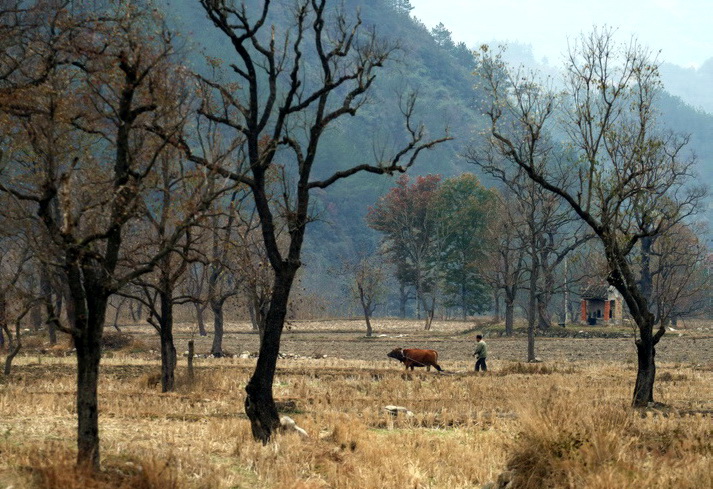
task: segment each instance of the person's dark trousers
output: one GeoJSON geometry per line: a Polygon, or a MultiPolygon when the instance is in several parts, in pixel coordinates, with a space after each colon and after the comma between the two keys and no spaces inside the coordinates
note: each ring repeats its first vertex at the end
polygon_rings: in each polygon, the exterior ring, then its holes
{"type": "Polygon", "coordinates": [[[483,373],[487,371],[486,358],[481,358],[476,361],[475,367],[475,371],[479,371],[482,369],[483,373]]]}

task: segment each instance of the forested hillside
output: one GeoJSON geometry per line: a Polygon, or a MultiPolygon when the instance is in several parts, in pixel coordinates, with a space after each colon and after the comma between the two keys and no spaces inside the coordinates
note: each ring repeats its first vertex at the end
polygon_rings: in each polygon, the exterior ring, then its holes
{"type": "MultiPolygon", "coordinates": [[[[372,162],[381,149],[391,147],[404,133],[397,98],[411,90],[418,93],[417,118],[426,125],[431,135],[438,135],[447,128],[453,140],[422,155],[412,172],[419,175],[438,174],[447,177],[467,171],[478,173],[477,169],[462,158],[465,148],[478,141],[484,119],[477,109],[479,96],[472,73],[474,62],[463,45],[450,38],[446,28],[432,31],[388,0],[346,0],[343,4],[347,12],[359,12],[365,25],[376,30],[384,40],[398,46],[398,50],[386,69],[379,73],[368,105],[361,109],[358,116],[328,133],[321,143],[316,175],[325,174],[328,169],[345,168],[361,162],[372,162]]],[[[345,313],[352,304],[347,304],[343,282],[334,272],[344,258],[363,250],[372,251],[378,246],[379,236],[365,224],[364,218],[369,208],[396,183],[396,177],[361,174],[338,183],[326,191],[316,194],[312,202],[315,219],[307,233],[301,283],[308,294],[320,296],[329,307],[335,307],[330,312],[345,313]]],[[[196,0],[165,0],[169,19],[177,24],[185,37],[185,52],[196,70],[206,69],[205,56],[219,59],[232,53],[207,19],[196,0]]],[[[662,123],[677,131],[691,135],[689,149],[698,156],[703,180],[710,184],[713,180],[713,116],[692,108],[677,97],[665,94],[660,98],[662,123]]],[[[281,0],[286,6],[276,31],[286,31],[293,21],[288,0],[281,0]]],[[[392,300],[391,313],[396,312],[392,300]]]]}

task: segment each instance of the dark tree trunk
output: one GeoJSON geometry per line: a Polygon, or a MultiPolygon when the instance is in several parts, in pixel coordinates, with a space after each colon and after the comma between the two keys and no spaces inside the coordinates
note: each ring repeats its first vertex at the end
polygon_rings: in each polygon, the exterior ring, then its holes
{"type": "Polygon", "coordinates": [[[399,317],[405,320],[406,316],[406,308],[409,298],[409,296],[407,288],[404,284],[400,284],[399,291],[399,317]]]}
{"type": "Polygon", "coordinates": [[[36,332],[41,330],[43,325],[42,314],[42,306],[38,305],[33,307],[30,313],[30,324],[32,329],[36,332]]]}
{"type": "Polygon", "coordinates": [[[534,362],[536,358],[535,351],[535,338],[534,334],[536,325],[537,305],[537,287],[539,270],[539,266],[537,256],[537,244],[535,239],[532,239],[530,252],[531,250],[532,261],[530,273],[528,315],[528,333],[527,356],[528,362],[534,362]]]}
{"type": "Polygon", "coordinates": [[[493,289],[493,294],[494,314],[493,321],[497,323],[501,320],[500,298],[500,294],[497,289],[493,289]]]}
{"type": "Polygon", "coordinates": [[[435,304],[436,300],[434,296],[430,304],[428,304],[425,299],[423,304],[424,312],[426,316],[426,320],[424,328],[427,332],[431,330],[432,322],[434,318],[435,312],[435,304]]]}
{"type": "Polygon", "coordinates": [[[647,338],[641,338],[636,342],[638,364],[636,380],[632,404],[636,407],[645,407],[654,400],[653,393],[656,372],[655,359],[655,347],[651,335],[647,338]]]}
{"type": "Polygon", "coordinates": [[[6,295],[4,290],[0,289],[0,349],[5,347],[5,337],[4,332],[7,328],[7,310],[6,295]]]}
{"type": "Polygon", "coordinates": [[[542,294],[538,294],[537,301],[538,329],[543,330],[548,330],[551,326],[551,316],[549,310],[549,299],[547,292],[543,292],[542,294]]]}
{"type": "Polygon", "coordinates": [[[514,297],[507,296],[505,300],[505,332],[506,336],[512,336],[514,327],[514,297]]]}
{"type": "Polygon", "coordinates": [[[121,332],[121,330],[118,324],[121,308],[123,306],[124,300],[123,298],[122,300],[120,300],[119,304],[117,304],[115,316],[113,323],[113,327],[119,332],[121,332]]]}
{"type": "Polygon", "coordinates": [[[257,440],[267,443],[279,424],[279,416],[274,402],[272,389],[280,345],[281,336],[287,312],[290,291],[297,267],[286,270],[281,270],[275,274],[275,283],[267,316],[256,367],[252,376],[246,387],[245,411],[251,423],[253,436],[257,440]]]}
{"type": "Polygon", "coordinates": [[[370,338],[373,334],[373,330],[370,321],[370,316],[367,310],[365,308],[364,312],[365,316],[366,330],[366,336],[370,338]]]}
{"type": "Polygon", "coordinates": [[[211,309],[214,316],[214,336],[210,354],[216,357],[222,357],[223,355],[222,344],[224,332],[224,322],[223,309],[224,301],[220,300],[211,300],[211,309]]]}
{"type": "Polygon", "coordinates": [[[177,358],[173,335],[173,309],[172,294],[164,291],[159,293],[161,310],[160,325],[161,359],[161,380],[162,392],[172,392],[175,388],[175,370],[177,358]]]}
{"type": "Polygon", "coordinates": [[[193,380],[195,376],[193,363],[194,359],[195,350],[194,349],[194,340],[189,340],[188,345],[187,369],[187,371],[189,380],[193,380]]]}
{"type": "MultiPolygon", "coordinates": [[[[88,334],[81,337],[75,337],[75,345],[77,353],[77,382],[78,448],[77,463],[98,470],[100,457],[99,449],[98,404],[97,392],[100,360],[100,333],[87,331],[88,334]]],[[[101,325],[94,325],[91,329],[100,330],[101,325]]]]}
{"type": "Polygon", "coordinates": [[[198,326],[200,336],[207,336],[207,332],[205,326],[204,313],[205,309],[204,305],[198,303],[194,303],[196,314],[196,318],[198,326]]]}
{"type": "Polygon", "coordinates": [[[251,322],[251,327],[253,331],[259,331],[258,322],[256,311],[256,308],[253,300],[249,300],[248,303],[248,310],[251,322]]]}
{"type": "Polygon", "coordinates": [[[129,305],[129,311],[132,322],[137,322],[137,318],[136,314],[134,310],[133,300],[130,300],[129,305]]]}
{"type": "MultiPolygon", "coordinates": [[[[51,346],[53,346],[57,344],[57,333],[56,322],[52,321],[50,321],[48,325],[48,330],[49,342],[51,346]]],[[[58,313],[59,315],[59,311],[55,309],[57,315],[58,313]]]]}
{"type": "Polygon", "coordinates": [[[467,300],[468,292],[465,281],[465,277],[464,277],[460,287],[461,299],[460,297],[461,302],[462,318],[463,322],[467,320],[467,315],[468,311],[467,306],[467,300]]]}
{"type": "Polygon", "coordinates": [[[11,349],[6,358],[4,366],[4,370],[3,372],[5,376],[9,376],[11,372],[12,363],[14,359],[21,349],[22,346],[21,341],[19,334],[16,337],[15,345],[11,349]]]}
{"type": "Polygon", "coordinates": [[[77,359],[77,409],[78,423],[77,440],[78,444],[77,465],[99,470],[100,453],[98,419],[98,400],[97,393],[101,352],[101,341],[107,305],[107,299],[102,297],[91,297],[88,293],[87,297],[78,297],[77,300],[83,301],[81,308],[75,302],[75,308],[84,311],[84,304],[88,305],[85,314],[78,315],[79,324],[74,327],[77,332],[73,336],[77,359]]]}
{"type": "MultiPolygon", "coordinates": [[[[6,358],[4,369],[4,375],[9,376],[11,372],[12,363],[14,359],[21,349],[22,345],[21,340],[21,331],[20,319],[18,319],[15,325],[15,345],[10,347],[10,351],[6,358]]],[[[4,328],[7,332],[9,339],[12,339],[8,326],[5,323],[4,328]]]]}
{"type": "Polygon", "coordinates": [[[366,326],[366,336],[371,337],[373,333],[372,327],[370,321],[370,317],[372,313],[371,306],[369,302],[366,298],[362,285],[357,283],[361,303],[363,310],[365,318],[366,326]]]}
{"type": "Polygon", "coordinates": [[[653,280],[651,270],[651,250],[653,243],[653,237],[642,237],[641,244],[640,265],[641,269],[639,283],[642,299],[645,304],[646,313],[633,313],[632,316],[639,327],[640,337],[636,342],[638,366],[632,405],[636,407],[644,407],[654,400],[653,395],[653,389],[656,371],[655,362],[655,346],[665,330],[661,327],[659,335],[653,336],[654,316],[649,311],[653,286],[653,280]]]}

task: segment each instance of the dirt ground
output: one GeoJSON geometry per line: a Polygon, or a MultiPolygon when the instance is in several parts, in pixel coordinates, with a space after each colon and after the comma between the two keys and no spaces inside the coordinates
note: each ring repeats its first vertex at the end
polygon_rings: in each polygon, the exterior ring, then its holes
{"type": "MultiPolygon", "coordinates": [[[[291,322],[283,334],[281,351],[286,356],[370,361],[391,363],[396,367],[397,361],[387,359],[386,354],[395,347],[430,348],[438,351],[440,365],[447,370],[463,370],[472,368],[472,353],[477,332],[484,332],[489,349],[489,366],[496,369],[499,361],[526,361],[527,338],[522,331],[512,337],[499,336],[500,332],[485,326],[478,328],[473,322],[451,321],[435,321],[431,331],[423,331],[421,323],[414,320],[374,320],[374,337],[366,338],[363,320],[332,320],[291,322]]],[[[588,329],[583,326],[568,329],[574,337],[548,337],[540,336],[536,338],[536,356],[546,362],[584,361],[634,363],[636,357],[633,332],[625,330],[588,329]],[[585,337],[594,335],[629,336],[625,337],[585,337]]],[[[657,362],[691,366],[713,366],[713,327],[707,324],[695,324],[687,328],[667,332],[657,348],[657,362]]],[[[256,353],[258,349],[258,337],[246,322],[232,322],[225,325],[224,349],[228,354],[256,353]]],[[[187,350],[187,342],[194,339],[197,354],[207,354],[211,347],[213,334],[200,338],[193,323],[176,324],[175,343],[179,354],[187,350]]],[[[148,327],[129,325],[122,330],[133,335],[156,351],[158,346],[155,332],[148,327]]]]}
{"type": "Polygon", "coordinates": [[[107,328],[107,335],[126,341],[117,349],[106,348],[102,362],[100,388],[100,425],[104,474],[151,474],[165,485],[91,485],[59,478],[74,474],[76,366],[67,337],[56,347],[48,347],[45,336],[27,335],[11,376],[0,380],[0,488],[61,489],[124,487],[180,487],[189,489],[276,488],[324,489],[428,488],[473,489],[497,478],[525,445],[543,456],[545,474],[565,474],[586,489],[678,487],[688,489],[711,486],[710,417],[712,413],[713,331],[708,323],[668,332],[658,348],[657,406],[643,416],[628,409],[637,367],[631,330],[570,328],[572,337],[537,337],[536,350],[543,364],[524,364],[527,338],[522,332],[510,339],[499,335],[499,328],[471,322],[436,322],[430,332],[423,331],[419,321],[375,320],[375,337],[365,338],[362,320],[306,321],[292,322],[285,332],[273,391],[281,413],[289,415],[310,435],[305,440],[293,432],[266,446],[251,442],[250,424],[243,411],[245,386],[254,368],[259,336],[244,322],[227,322],[223,350],[234,355],[228,358],[208,357],[213,336],[199,337],[193,323],[177,323],[174,340],[180,356],[176,392],[161,394],[157,377],[160,361],[156,331],[146,325],[122,324],[122,336],[107,328]],[[396,346],[436,348],[440,353],[439,362],[450,375],[427,372],[404,373],[401,365],[385,355],[396,346]],[[472,373],[474,337],[483,331],[489,344],[491,374],[472,373]],[[189,339],[196,341],[195,377],[189,380],[184,355],[189,339]],[[395,417],[384,409],[388,405],[407,406],[412,415],[395,417]]]}

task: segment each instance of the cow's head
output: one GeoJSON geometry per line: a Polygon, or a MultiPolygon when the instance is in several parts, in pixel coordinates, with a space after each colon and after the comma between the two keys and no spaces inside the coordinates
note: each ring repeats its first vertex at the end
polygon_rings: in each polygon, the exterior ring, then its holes
{"type": "Polygon", "coordinates": [[[395,349],[388,353],[387,356],[388,357],[396,359],[400,361],[404,361],[404,357],[402,348],[395,348],[395,349]]]}

